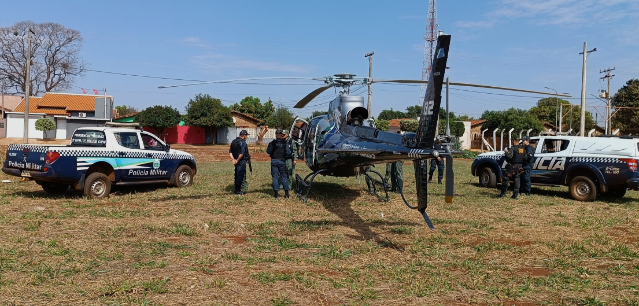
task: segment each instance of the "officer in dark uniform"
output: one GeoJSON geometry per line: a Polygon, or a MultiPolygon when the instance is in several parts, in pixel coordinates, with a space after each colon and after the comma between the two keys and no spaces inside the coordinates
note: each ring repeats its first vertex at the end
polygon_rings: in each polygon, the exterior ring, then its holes
{"type": "Polygon", "coordinates": [[[506,196],[506,192],[509,186],[510,179],[514,179],[515,185],[513,194],[511,198],[517,199],[519,193],[520,187],[520,176],[524,171],[522,166],[525,160],[526,156],[525,152],[525,148],[522,143],[509,148],[505,150],[505,154],[506,160],[508,164],[505,172],[503,176],[503,180],[501,188],[501,193],[498,197],[502,198],[506,196]]]}
{"type": "Polygon", "coordinates": [[[386,170],[385,179],[387,183],[390,182],[391,184],[391,192],[399,192],[403,187],[403,161],[399,161],[386,164],[386,170]]]}
{"type": "MultiPolygon", "coordinates": [[[[244,183],[246,179],[246,164],[250,157],[247,145],[245,141],[248,136],[248,132],[246,130],[242,130],[239,137],[238,137],[232,141],[229,151],[233,163],[235,167],[234,188],[234,193],[239,195],[243,195],[246,193],[242,189],[244,183]]],[[[246,189],[248,188],[248,184],[246,184],[246,189]]]]}
{"type": "Polygon", "coordinates": [[[292,154],[290,147],[285,139],[285,136],[282,129],[276,129],[276,139],[270,142],[267,148],[267,153],[272,157],[271,164],[272,185],[274,192],[274,197],[279,198],[279,186],[281,182],[285,191],[285,197],[289,199],[289,185],[288,181],[285,161],[290,158],[292,154]]]}
{"type": "Polygon", "coordinates": [[[524,161],[522,167],[524,171],[522,174],[523,181],[523,186],[522,191],[526,194],[524,195],[530,196],[531,190],[531,181],[530,177],[532,169],[534,162],[534,158],[535,148],[530,145],[530,139],[527,135],[522,138],[522,144],[524,147],[524,155],[525,153],[524,161]]]}
{"type": "MultiPolygon", "coordinates": [[[[442,180],[444,175],[445,166],[443,157],[439,156],[430,160],[430,167],[428,183],[432,183],[432,178],[435,171],[436,167],[438,171],[438,184],[442,184],[442,180]]],[[[441,150],[444,148],[440,145],[435,145],[434,149],[441,150]]]]}

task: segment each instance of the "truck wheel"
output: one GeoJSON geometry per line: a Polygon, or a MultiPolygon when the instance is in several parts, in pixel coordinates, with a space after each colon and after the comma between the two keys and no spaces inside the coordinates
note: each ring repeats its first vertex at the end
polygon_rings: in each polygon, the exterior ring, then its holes
{"type": "Polygon", "coordinates": [[[597,188],[595,184],[589,177],[585,176],[577,176],[571,180],[569,187],[572,198],[579,201],[592,201],[596,199],[597,193],[597,188]]]}
{"type": "Polygon", "coordinates": [[[96,172],[89,175],[87,179],[85,180],[84,191],[85,196],[89,198],[105,198],[109,196],[111,188],[111,183],[106,175],[102,173],[96,172]]]}
{"type": "Polygon", "coordinates": [[[69,188],[69,184],[52,183],[42,182],[40,184],[44,191],[48,193],[53,195],[62,194],[69,188]]]}
{"type": "Polygon", "coordinates": [[[612,188],[606,193],[601,195],[609,198],[618,199],[622,198],[625,196],[627,189],[628,188],[622,187],[615,187],[617,188],[612,188]]]}
{"type": "Polygon", "coordinates": [[[479,176],[479,184],[481,187],[485,187],[492,188],[496,187],[496,176],[492,168],[488,167],[485,167],[480,169],[479,176]]]}
{"type": "Polygon", "coordinates": [[[184,187],[189,186],[192,184],[193,180],[193,173],[192,169],[188,166],[187,165],[183,165],[179,167],[178,168],[174,174],[174,179],[173,177],[174,185],[177,187],[184,187]]]}

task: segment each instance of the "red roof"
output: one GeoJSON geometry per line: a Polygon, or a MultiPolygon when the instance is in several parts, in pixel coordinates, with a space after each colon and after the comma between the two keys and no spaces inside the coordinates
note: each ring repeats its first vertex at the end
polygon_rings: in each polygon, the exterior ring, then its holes
{"type": "MultiPolygon", "coordinates": [[[[101,95],[69,94],[67,93],[47,93],[42,97],[30,97],[29,110],[30,113],[43,113],[47,115],[61,115],[70,116],[71,111],[85,112],[90,111],[95,111],[95,98],[105,97],[101,95]]],[[[24,98],[21,103],[16,107],[15,112],[24,112],[25,104],[24,98]]],[[[110,95],[106,97],[112,98],[110,95]]]]}
{"type": "Polygon", "coordinates": [[[403,118],[401,119],[391,119],[389,122],[389,127],[400,127],[400,122],[404,120],[416,120],[412,118],[403,118]]]}
{"type": "Polygon", "coordinates": [[[231,110],[232,115],[233,114],[237,114],[245,117],[255,121],[257,122],[261,122],[263,121],[259,119],[247,114],[239,112],[240,111],[231,110]]]}
{"type": "Polygon", "coordinates": [[[480,119],[478,120],[470,120],[471,125],[472,126],[470,127],[475,126],[479,124],[482,124],[487,121],[484,119],[480,119]]]}

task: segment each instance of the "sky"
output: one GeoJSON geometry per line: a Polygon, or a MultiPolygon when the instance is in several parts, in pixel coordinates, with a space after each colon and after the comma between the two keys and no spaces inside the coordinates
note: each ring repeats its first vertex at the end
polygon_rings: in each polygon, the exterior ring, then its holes
{"type": "MultiPolygon", "coordinates": [[[[21,21],[54,22],[81,32],[84,40],[81,55],[89,70],[64,92],[82,93],[81,87],[91,92],[95,89],[114,96],[116,105],[129,105],[141,109],[155,105],[171,105],[183,113],[189,100],[202,93],[221,99],[226,106],[236,103],[248,95],[290,107],[323,83],[310,80],[263,80],[231,84],[212,84],[161,89],[157,87],[188,83],[176,79],[208,81],[268,77],[323,77],[347,72],[363,77],[368,75],[368,59],[363,55],[373,51],[373,78],[394,79],[421,79],[428,8],[428,0],[418,1],[249,1],[72,1],[5,1],[0,27],[7,27],[21,21]],[[169,79],[149,78],[129,75],[161,77],[169,79]]],[[[639,77],[639,0],[449,0],[437,2],[437,28],[451,36],[447,75],[450,81],[572,94],[572,104],[580,104],[582,77],[582,52],[585,41],[589,50],[598,48],[587,57],[587,105],[596,106],[603,115],[605,102],[595,97],[608,86],[600,70],[614,67],[611,89],[613,95],[630,79],[639,77]]],[[[528,109],[547,96],[477,88],[450,86],[450,111],[479,118],[485,110],[502,110],[512,107],[528,109]]],[[[383,109],[405,110],[408,106],[420,104],[420,87],[412,85],[374,84],[372,101],[374,117],[383,109]]],[[[327,102],[336,96],[335,90],[327,90],[302,110],[292,109],[295,114],[306,118],[315,110],[327,110],[327,102]]],[[[366,96],[366,88],[355,86],[351,91],[366,96]]],[[[595,108],[589,107],[595,117],[595,108]]]]}

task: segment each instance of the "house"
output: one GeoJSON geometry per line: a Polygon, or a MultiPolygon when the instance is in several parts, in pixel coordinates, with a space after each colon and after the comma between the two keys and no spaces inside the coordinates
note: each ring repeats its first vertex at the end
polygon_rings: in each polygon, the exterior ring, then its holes
{"type": "Polygon", "coordinates": [[[487,121],[485,119],[476,120],[462,121],[464,125],[464,133],[461,137],[460,140],[462,147],[462,149],[467,150],[476,149],[480,149],[482,141],[481,139],[482,127],[483,123],[487,121]]]}
{"type": "MultiPolygon", "coordinates": [[[[48,92],[42,97],[30,97],[29,110],[29,138],[41,138],[70,139],[75,129],[80,127],[103,126],[105,122],[111,121],[113,110],[113,96],[60,93],[54,93],[48,92]],[[35,121],[41,118],[50,118],[56,125],[56,130],[43,132],[35,130],[35,121]]],[[[23,98],[19,105],[11,112],[7,112],[7,137],[23,137],[25,102],[23,98]]]]}
{"type": "Polygon", "coordinates": [[[400,122],[403,120],[416,120],[412,118],[404,118],[402,119],[391,119],[389,122],[389,127],[388,132],[395,133],[401,133],[401,129],[400,122]]]}
{"type": "MultiPolygon", "coordinates": [[[[260,130],[259,126],[263,121],[247,114],[232,110],[231,114],[234,125],[234,127],[221,128],[216,131],[214,143],[219,144],[230,144],[232,140],[238,137],[241,130],[247,130],[249,134],[247,139],[247,143],[253,143],[257,141],[257,136],[260,130]]],[[[275,139],[275,129],[269,129],[262,139],[275,139]]]]}
{"type": "Polygon", "coordinates": [[[0,105],[0,110],[3,110],[0,119],[0,138],[6,138],[6,117],[5,112],[10,112],[14,110],[22,100],[22,97],[18,96],[6,95],[1,95],[2,105],[0,105]]]}

